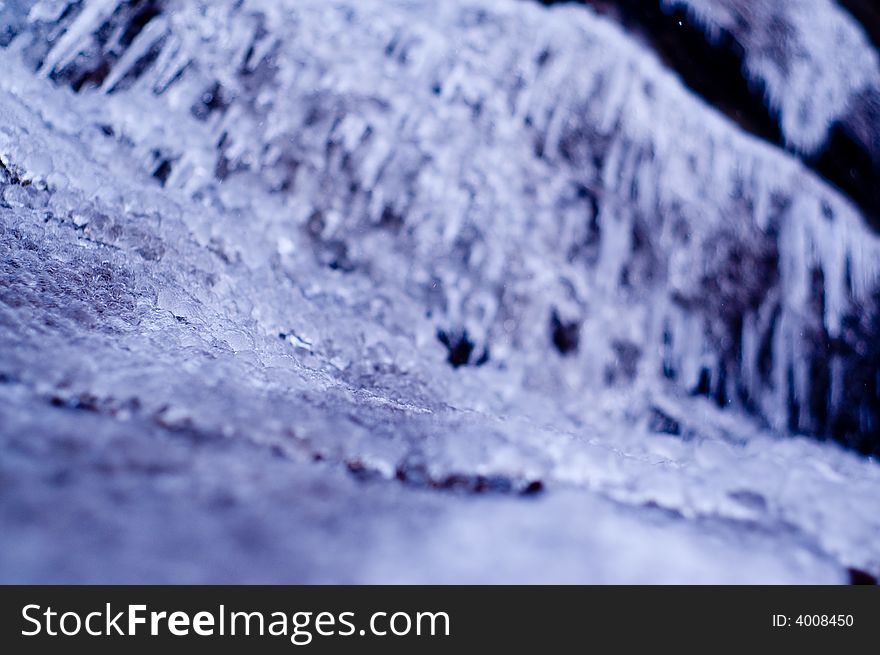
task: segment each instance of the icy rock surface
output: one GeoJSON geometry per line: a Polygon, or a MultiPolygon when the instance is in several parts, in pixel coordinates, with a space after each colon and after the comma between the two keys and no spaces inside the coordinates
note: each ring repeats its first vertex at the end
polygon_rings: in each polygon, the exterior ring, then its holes
{"type": "Polygon", "coordinates": [[[137,2],[44,0],[0,3],[0,323],[0,577],[10,580],[271,581],[844,581],[847,566],[880,573],[880,470],[875,461],[795,433],[825,435],[843,421],[838,437],[869,452],[876,440],[876,393],[851,392],[871,346],[880,246],[855,209],[792,158],[747,136],[683,89],[673,75],[618,28],[583,8],[472,0],[137,2]]]}

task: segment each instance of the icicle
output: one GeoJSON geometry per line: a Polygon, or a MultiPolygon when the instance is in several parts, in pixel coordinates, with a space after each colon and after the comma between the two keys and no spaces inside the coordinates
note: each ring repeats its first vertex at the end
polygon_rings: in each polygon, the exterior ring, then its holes
{"type": "Polygon", "coordinates": [[[110,17],[118,6],[117,0],[91,0],[84,4],[82,11],[64,33],[53,46],[46,57],[40,69],[43,75],[47,76],[69,64],[76,56],[89,36],[100,27],[100,25],[110,17]]]}
{"type": "Polygon", "coordinates": [[[120,59],[114,66],[111,72],[104,81],[101,88],[107,92],[112,92],[121,79],[127,75],[133,66],[148,54],[167,34],[168,25],[164,17],[159,16],[148,23],[120,59]]]}

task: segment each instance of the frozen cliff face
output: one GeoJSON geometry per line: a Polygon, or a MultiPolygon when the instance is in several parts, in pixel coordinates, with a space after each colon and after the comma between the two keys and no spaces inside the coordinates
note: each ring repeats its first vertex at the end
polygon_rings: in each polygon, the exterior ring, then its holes
{"type": "MultiPolygon", "coordinates": [[[[322,265],[394,284],[424,309],[454,363],[504,367],[509,377],[543,390],[555,384],[573,391],[666,378],[685,391],[698,391],[754,411],[778,429],[837,436],[870,451],[874,429],[832,429],[851,404],[842,403],[846,367],[840,365],[843,320],[864,314],[877,280],[878,242],[851,206],[790,158],[743,136],[684,91],[668,72],[612,25],[575,6],[548,12],[530,3],[260,3],[65,3],[36,3],[28,13],[29,29],[13,40],[5,57],[84,94],[94,120],[163,184],[209,204],[249,213],[256,199],[270,198],[281,206],[278,239],[302,235],[322,265]],[[818,365],[835,372],[819,380],[810,371],[818,365]]],[[[802,97],[832,73],[814,79],[805,73],[785,97],[802,97]]],[[[813,148],[830,118],[800,132],[813,148]]],[[[863,81],[842,79],[840,98],[863,81]]],[[[842,104],[815,102],[831,111],[842,104]]]]}
{"type": "Polygon", "coordinates": [[[837,168],[844,172],[834,181],[855,193],[870,212],[876,229],[880,212],[880,196],[876,182],[880,175],[880,58],[866,30],[877,30],[876,17],[860,0],[812,0],[808,2],[779,2],[763,0],[661,0],[665,9],[683,8],[705,29],[710,40],[717,43],[727,40],[740,52],[745,75],[763,90],[770,109],[778,118],[783,138],[787,146],[819,162],[819,169],[837,168]],[[847,168],[856,166],[864,169],[846,176],[847,168]]]}
{"type": "Polygon", "coordinates": [[[123,578],[127,561],[138,558],[138,579],[268,579],[328,580],[505,579],[524,560],[536,568],[524,579],[619,580],[842,580],[846,566],[880,572],[876,499],[880,474],[875,462],[790,433],[831,434],[869,453],[877,447],[876,302],[880,245],[856,209],[793,158],[749,137],[688,92],[658,61],[612,23],[576,6],[547,10],[531,3],[474,1],[3,2],[0,95],[0,276],[0,412],[3,453],[5,579],[123,578]],[[88,556],[78,569],[47,535],[63,531],[88,556]],[[55,503],[63,510],[35,524],[28,517],[55,503]],[[541,519],[538,539],[516,526],[541,519]],[[217,552],[207,561],[185,554],[211,546],[217,552]],[[315,567],[282,563],[292,550],[315,567]],[[715,547],[723,551],[724,570],[711,569],[715,547]],[[99,572],[108,547],[113,565],[99,572]]]}
{"type": "Polygon", "coordinates": [[[863,28],[845,9],[832,0],[812,0],[808,2],[780,2],[745,0],[663,0],[666,7],[687,7],[715,39],[723,32],[729,33],[743,49],[744,64],[749,75],[764,85],[770,106],[778,112],[784,135],[790,144],[801,151],[815,152],[825,144],[835,123],[842,122],[874,157],[880,159],[880,59],[863,28]]]}
{"type": "MultiPolygon", "coordinates": [[[[671,68],[691,90],[719,109],[744,129],[793,154],[859,205],[875,231],[880,229],[880,194],[876,181],[880,176],[880,68],[876,47],[880,40],[880,13],[872,0],[769,1],[765,0],[577,0],[619,23],[671,68]]],[[[545,5],[561,4],[567,0],[540,0],[545,5]]]]}

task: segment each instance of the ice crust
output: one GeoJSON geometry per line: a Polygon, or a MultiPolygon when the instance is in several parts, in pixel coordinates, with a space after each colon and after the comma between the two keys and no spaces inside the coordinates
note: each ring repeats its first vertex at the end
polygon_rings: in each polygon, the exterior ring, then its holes
{"type": "MultiPolygon", "coordinates": [[[[5,581],[704,581],[843,582],[847,566],[880,573],[880,469],[875,461],[799,434],[823,434],[823,417],[814,413],[816,341],[846,339],[848,320],[868,314],[877,287],[880,244],[855,208],[790,156],[748,136],[688,92],[659,62],[615,25],[584,8],[486,0],[81,2],[0,2],[0,283],[0,577],[5,581]],[[453,369],[437,332],[472,349],[453,369]],[[570,325],[574,341],[553,333],[570,325]]],[[[825,412],[832,416],[846,408],[846,360],[829,356],[825,412]]]]}

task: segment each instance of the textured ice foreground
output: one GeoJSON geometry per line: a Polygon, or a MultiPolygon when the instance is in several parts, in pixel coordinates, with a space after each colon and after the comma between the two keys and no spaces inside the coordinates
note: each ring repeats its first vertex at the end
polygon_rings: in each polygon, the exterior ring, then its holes
{"type": "Polygon", "coordinates": [[[685,91],[673,76],[616,27],[579,7],[546,10],[525,2],[466,1],[123,3],[94,0],[68,9],[66,1],[2,3],[8,47],[0,52],[0,453],[0,575],[4,581],[811,581],[844,582],[846,566],[880,573],[880,470],[875,461],[791,432],[826,434],[834,418],[860,416],[846,434],[857,444],[874,434],[872,398],[852,393],[877,285],[880,245],[855,209],[791,158],[749,138],[685,91]]]}

